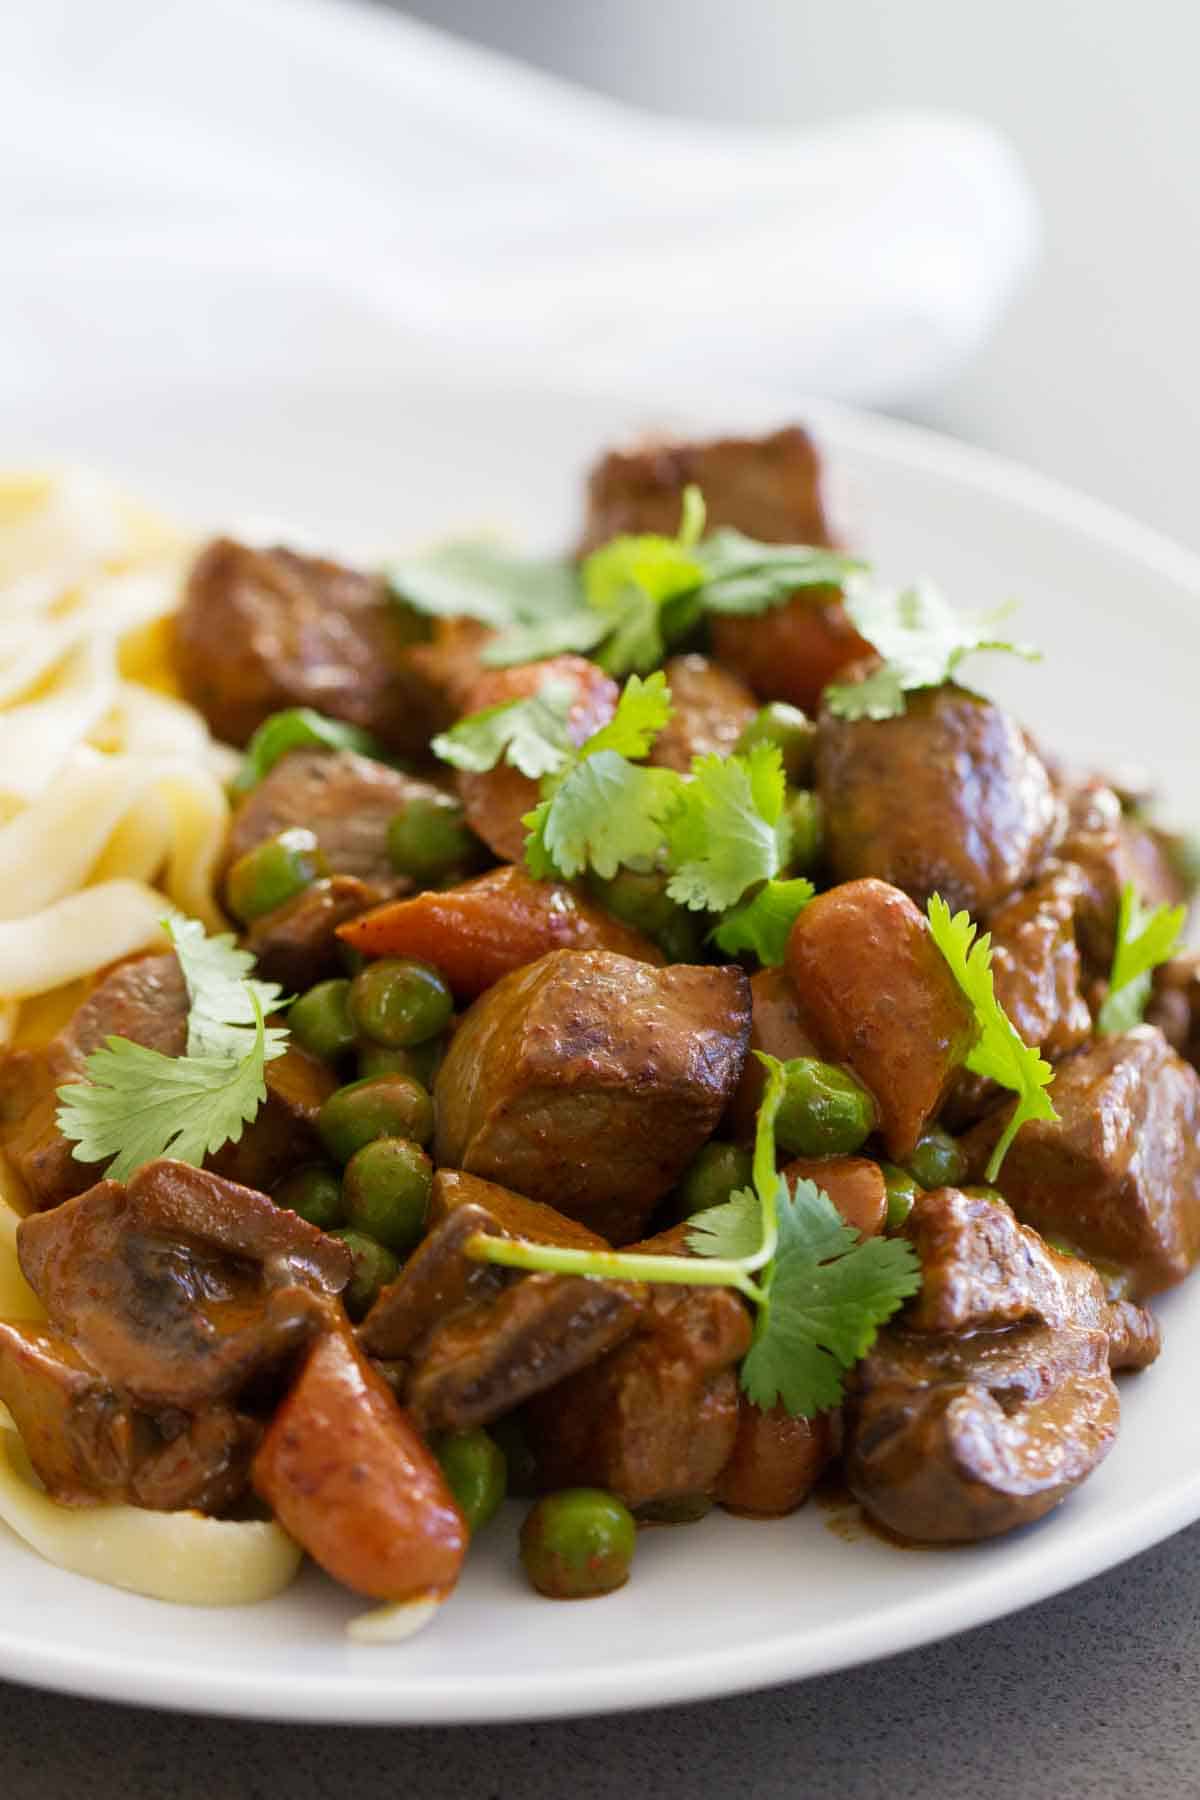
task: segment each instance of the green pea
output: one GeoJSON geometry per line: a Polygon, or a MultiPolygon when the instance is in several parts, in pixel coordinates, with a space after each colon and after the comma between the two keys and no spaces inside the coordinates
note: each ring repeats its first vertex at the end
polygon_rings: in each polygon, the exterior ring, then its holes
{"type": "Polygon", "coordinates": [[[745,727],[736,746],[737,752],[745,752],[762,743],[774,744],[781,749],[785,773],[789,782],[802,783],[811,774],[817,737],[817,726],[799,708],[783,702],[771,702],[763,707],[745,727]]]}
{"type": "Polygon", "coordinates": [[[360,1148],[346,1165],[343,1182],[345,1210],[350,1225],[374,1238],[400,1257],[416,1247],[424,1233],[433,1175],[433,1165],[423,1150],[412,1141],[397,1137],[379,1137],[360,1148]]]}
{"type": "Polygon", "coordinates": [[[820,859],[823,845],[823,827],[820,801],[817,795],[807,790],[797,789],[790,792],[786,804],[786,812],[791,828],[791,843],[789,867],[795,870],[804,871],[813,868],[820,859]]]}
{"type": "Polygon", "coordinates": [[[489,1522],[506,1496],[507,1468],[503,1452],[486,1430],[475,1429],[445,1436],[435,1442],[432,1448],[472,1536],[489,1522]]]}
{"type": "Polygon", "coordinates": [[[352,1228],[334,1230],[330,1235],[344,1242],[351,1254],[352,1270],[349,1282],[341,1296],[350,1318],[356,1321],[364,1317],[374,1303],[381,1289],[395,1278],[399,1270],[399,1261],[393,1253],[368,1235],[352,1228]]]}
{"type": "Polygon", "coordinates": [[[355,1047],[355,1027],[350,1015],[348,1001],[350,982],[345,979],[331,979],[316,984],[295,1000],[289,1010],[287,1022],[295,1041],[304,1049],[324,1060],[333,1061],[355,1047]]]}
{"type": "Polygon", "coordinates": [[[350,1012],[360,1033],[390,1048],[407,1048],[438,1036],[444,1031],[453,1013],[453,995],[440,973],[427,964],[406,959],[386,958],[370,963],[352,980],[349,999],[350,1012]]]}
{"type": "Polygon", "coordinates": [[[526,1517],[520,1535],[521,1560],[532,1585],[543,1595],[564,1599],[597,1596],[621,1587],[628,1577],[636,1542],[636,1524],[628,1508],[618,1498],[600,1489],[574,1488],[547,1495],[537,1502],[526,1517]]]}
{"type": "Polygon", "coordinates": [[[834,1065],[807,1057],[787,1061],[785,1091],[776,1122],[776,1140],[788,1154],[809,1157],[849,1154],[860,1148],[875,1126],[875,1105],[870,1095],[851,1075],[834,1065]]]}
{"type": "Polygon", "coordinates": [[[360,1148],[380,1137],[407,1137],[422,1145],[428,1144],[433,1132],[433,1102],[426,1088],[402,1073],[369,1077],[341,1086],[324,1103],[317,1118],[317,1131],[326,1150],[334,1160],[345,1165],[360,1148]]]}
{"type": "Polygon", "coordinates": [[[905,1166],[923,1188],[932,1189],[958,1185],[966,1173],[969,1161],[955,1139],[941,1127],[933,1127],[923,1133],[905,1166]]]}
{"type": "Polygon", "coordinates": [[[430,1091],[445,1051],[444,1039],[436,1038],[419,1045],[402,1048],[394,1048],[368,1042],[358,1047],[357,1066],[360,1077],[382,1074],[396,1073],[408,1075],[430,1091]]]}
{"type": "Polygon", "coordinates": [[[903,1225],[922,1190],[919,1184],[910,1173],[893,1164],[884,1162],[879,1165],[885,1179],[887,1202],[886,1231],[896,1231],[903,1225]]]}
{"type": "Polygon", "coordinates": [[[426,882],[434,882],[471,864],[478,850],[478,840],[466,824],[462,804],[448,793],[415,794],[390,821],[387,836],[388,855],[398,872],[426,882]]]}
{"type": "Polygon", "coordinates": [[[682,907],[667,895],[668,874],[660,872],[642,872],[621,868],[613,878],[591,877],[591,890],[601,905],[622,921],[655,941],[671,962],[693,962],[699,958],[704,926],[703,920],[682,907]]]}
{"type": "Polygon", "coordinates": [[[538,1492],[538,1475],[537,1458],[530,1445],[519,1414],[513,1411],[491,1422],[489,1432],[504,1456],[507,1469],[507,1491],[516,1497],[533,1498],[538,1492]]]}
{"type": "Polygon", "coordinates": [[[345,1217],[341,1181],[336,1170],[322,1165],[311,1165],[292,1172],[274,1188],[272,1198],[276,1204],[294,1212],[311,1224],[326,1232],[341,1224],[345,1217]]]}
{"type": "Polygon", "coordinates": [[[251,922],[293,899],[315,880],[328,873],[328,866],[315,834],[304,828],[294,826],[254,846],[234,862],[227,876],[226,897],[231,912],[242,922],[251,922]]]}
{"type": "Polygon", "coordinates": [[[750,1185],[752,1180],[752,1153],[748,1148],[730,1143],[713,1141],[703,1146],[681,1179],[676,1198],[676,1210],[680,1219],[690,1218],[698,1213],[726,1202],[734,1190],[750,1185]]]}

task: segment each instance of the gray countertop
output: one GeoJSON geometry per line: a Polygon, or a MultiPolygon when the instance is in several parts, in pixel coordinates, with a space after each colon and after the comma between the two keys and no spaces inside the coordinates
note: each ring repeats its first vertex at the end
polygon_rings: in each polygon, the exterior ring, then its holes
{"type": "Polygon", "coordinates": [[[733,1700],[594,1720],[462,1729],[328,1729],[178,1718],[0,1686],[0,1792],[6,1800],[141,1800],[164,1794],[175,1800],[323,1800],[352,1793],[355,1800],[390,1800],[409,1792],[428,1800],[628,1800],[661,1793],[677,1800],[804,1795],[805,1800],[978,1800],[1001,1792],[1009,1800],[1185,1800],[1200,1794],[1200,1668],[1200,1524],[1101,1578],[987,1628],[863,1669],[733,1700]]]}

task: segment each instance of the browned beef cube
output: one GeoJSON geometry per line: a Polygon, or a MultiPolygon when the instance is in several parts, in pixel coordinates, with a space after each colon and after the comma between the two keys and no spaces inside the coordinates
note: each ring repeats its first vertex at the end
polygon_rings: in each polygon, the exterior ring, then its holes
{"type": "Polygon", "coordinates": [[[616,1242],[630,1241],[715,1127],[741,1075],[749,1033],[749,984],[740,969],[676,965],[657,969],[605,951],[556,951],[502,979],[476,1002],[458,1026],[436,1080],[436,1159],[555,1206],[616,1242]]]}
{"type": "Polygon", "coordinates": [[[185,696],[204,714],[216,736],[241,746],[271,713],[294,706],[308,706],[366,729],[392,748],[424,753],[431,733],[449,720],[443,699],[410,660],[412,624],[381,581],[335,563],[281,549],[258,550],[223,538],[210,544],[195,563],[175,626],[175,661],[185,696]]]}
{"type": "Polygon", "coordinates": [[[1125,1301],[1110,1302],[1097,1272],[1083,1259],[1056,1251],[1031,1228],[1020,1224],[1006,1204],[982,1195],[946,1188],[920,1195],[903,1227],[921,1260],[922,1287],[904,1311],[905,1329],[943,1334],[995,1329],[1031,1322],[1103,1331],[1108,1339],[1111,1368],[1140,1368],[1155,1360],[1161,1346],[1157,1325],[1150,1313],[1125,1301]]]}
{"type": "Polygon", "coordinates": [[[971,1541],[995,1536],[1045,1515],[1097,1467],[1116,1440],[1120,1400],[1108,1366],[1108,1342],[1104,1331],[1032,1324],[963,1335],[933,1335],[888,1328],[851,1375],[845,1413],[845,1465],[849,1488],[871,1517],[898,1536],[928,1543],[971,1541]]]}
{"type": "Polygon", "coordinates": [[[631,1333],[645,1301],[640,1289],[629,1284],[541,1273],[526,1275],[473,1262],[465,1253],[466,1241],[477,1232],[578,1248],[605,1249],[604,1240],[550,1208],[458,1171],[438,1171],[430,1208],[434,1227],[397,1279],[383,1291],[359,1331],[360,1341],[372,1356],[406,1364],[396,1383],[419,1429],[425,1432],[461,1431],[485,1424],[588,1364],[631,1333]]]}
{"type": "Polygon", "coordinates": [[[1200,958],[1193,954],[1173,959],[1155,972],[1153,992],[1147,1011],[1147,1021],[1158,1026],[1171,1044],[1192,1066],[1200,1068],[1200,958]]]}
{"type": "Polygon", "coordinates": [[[344,1245],[254,1191],[179,1162],[159,1160],[140,1169],[127,1186],[107,1180],[49,1212],[29,1216],[18,1227],[18,1255],[27,1280],[46,1308],[52,1324],[106,1380],[147,1408],[177,1407],[186,1412],[236,1397],[252,1378],[274,1368],[330,1321],[332,1299],[349,1279],[350,1257],[344,1245]]]}
{"type": "Polygon", "coordinates": [[[884,720],[845,721],[825,709],[818,726],[817,771],[830,865],[839,881],[873,876],[900,887],[922,905],[936,892],[955,910],[964,908],[978,918],[1028,882],[1061,832],[1061,810],[1046,768],[1017,723],[997,706],[952,684],[908,695],[904,714],[884,720]]]}
{"type": "Polygon", "coordinates": [[[245,947],[255,956],[258,975],[276,982],[289,994],[299,994],[319,981],[345,974],[337,928],[380,902],[380,890],[351,876],[336,875],[314,881],[291,901],[254,920],[244,936],[245,947]]]}
{"type": "Polygon", "coordinates": [[[698,654],[673,657],[664,665],[674,711],[665,728],[659,733],[648,760],[653,764],[687,774],[694,757],[712,754],[729,755],[758,709],[755,695],[741,680],[709,659],[698,654]]]}
{"type": "Polygon", "coordinates": [[[228,1143],[206,1160],[207,1168],[249,1189],[270,1190],[291,1170],[322,1155],[316,1126],[319,1110],[338,1084],[329,1066],[290,1044],[282,1056],[265,1064],[266,1099],[238,1141],[228,1143]]]}
{"type": "MultiPolygon", "coordinates": [[[[752,538],[771,543],[831,545],[834,541],[823,497],[821,464],[815,445],[805,432],[793,426],[754,440],[734,438],[694,444],[651,444],[607,455],[593,470],[588,487],[588,514],[583,548],[590,551],[621,532],[675,532],[679,524],[683,491],[688,484],[698,484],[705,498],[709,528],[732,527],[752,538]]],[[[846,666],[870,651],[849,621],[836,589],[810,589],[756,617],[714,618],[712,629],[714,653],[719,663],[763,699],[782,699],[808,709],[814,708],[825,685],[846,666]]]]}
{"type": "MultiPolygon", "coordinates": [[[[1156,1027],[1143,1026],[1123,1035],[1100,1038],[1061,1062],[1050,1094],[1060,1118],[1025,1123],[1007,1154],[996,1183],[1019,1217],[1041,1232],[1062,1240],[1122,1279],[1131,1298],[1142,1299],[1182,1280],[1200,1256],[1200,1076],[1169,1047],[1156,1027]]],[[[1006,1121],[1007,1109],[979,1124],[964,1141],[974,1167],[982,1168],[1006,1121]]]]}
{"type": "Polygon", "coordinates": [[[820,1057],[820,1052],[802,1023],[799,998],[794,985],[783,966],[760,969],[750,979],[752,1017],[749,1047],[741,1078],[726,1116],[725,1127],[736,1139],[753,1140],[766,1077],[764,1067],[753,1052],[761,1051],[783,1061],[807,1057],[820,1057]]]}
{"type": "Polygon", "coordinates": [[[388,853],[387,836],[390,821],[412,798],[436,796],[440,790],[417,778],[349,750],[296,749],[280,759],[239,805],[231,824],[227,849],[229,863],[282,830],[298,826],[314,831],[332,874],[355,877],[373,890],[373,900],[380,900],[408,885],[399,882],[388,853]]]}
{"type": "Polygon", "coordinates": [[[72,1145],[60,1135],[55,1121],[58,1085],[81,1078],[85,1059],[111,1035],[125,1037],[169,1056],[182,1055],[186,1044],[187,992],[174,952],[135,958],[118,965],[105,976],[54,1040],[42,1049],[17,1051],[0,1062],[0,1087],[11,1096],[2,1109],[12,1122],[5,1136],[5,1148],[27,1188],[33,1207],[51,1207],[93,1185],[100,1173],[98,1165],[79,1162],[72,1156],[72,1145]]]}
{"type": "Polygon", "coordinates": [[[992,913],[988,921],[996,995],[1024,1042],[1038,1047],[1053,1062],[1079,1046],[1091,1032],[1091,1016],[1080,989],[1081,969],[1074,924],[1081,887],[1076,869],[1054,862],[1030,887],[992,913]]]}
{"type": "MultiPolygon", "coordinates": [[[[637,1507],[713,1494],[738,1438],[740,1410],[736,1367],[750,1346],[751,1321],[744,1303],[729,1289],[654,1285],[632,1336],[608,1354],[531,1402],[525,1414],[543,1488],[597,1484],[637,1507]]],[[[687,1255],[681,1227],[635,1247],[653,1253],[687,1255]]]]}
{"type": "Polygon", "coordinates": [[[819,455],[811,438],[799,427],[788,427],[758,439],[730,438],[701,443],[653,442],[606,454],[589,474],[584,549],[591,550],[624,532],[674,534],[679,528],[682,493],[689,484],[699,485],[704,496],[709,527],[730,526],[764,542],[822,545],[832,542],[825,504],[819,455]]]}

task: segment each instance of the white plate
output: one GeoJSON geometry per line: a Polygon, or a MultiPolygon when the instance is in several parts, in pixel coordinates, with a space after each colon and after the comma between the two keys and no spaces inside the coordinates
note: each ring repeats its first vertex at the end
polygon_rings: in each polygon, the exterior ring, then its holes
{"type": "MultiPolygon", "coordinates": [[[[903,1553],[865,1535],[847,1538],[814,1506],[787,1520],[760,1525],[716,1515],[696,1526],[642,1535],[634,1577],[621,1593],[586,1605],[549,1604],[528,1592],[515,1562],[516,1506],[483,1534],[458,1593],[426,1634],[393,1650],[350,1647],[340,1629],[359,1606],[313,1571],[277,1602],[232,1612],[178,1609],[110,1591],[50,1568],[5,1534],[0,1539],[0,1675],[92,1695],[182,1708],[311,1721],[477,1721],[600,1711],[703,1697],[827,1671],[898,1651],[996,1617],[1095,1574],[1200,1516],[1200,1418],[1190,1383],[1200,1360],[1200,1308],[1185,1291],[1162,1305],[1167,1351],[1158,1367],[1123,1383],[1124,1428],[1108,1463],[1053,1517],[1020,1535],[981,1548],[903,1553]]],[[[406,380],[397,371],[365,391],[92,391],[6,406],[0,463],[73,456],[116,471],[204,523],[276,518],[344,551],[385,546],[478,520],[507,521],[519,536],[551,544],[575,529],[580,468],[599,447],[660,419],[625,401],[406,380]]],[[[895,577],[930,574],[967,607],[1022,597],[1024,630],[1046,648],[1046,663],[1028,670],[1000,657],[977,671],[982,686],[1016,703],[1048,742],[1083,760],[1140,761],[1157,772],[1172,803],[1187,814],[1200,643],[1200,563],[1144,530],[1039,478],[907,427],[810,408],[841,485],[856,539],[895,577]]],[[[771,422],[709,413],[686,422],[706,431],[771,422]]]]}

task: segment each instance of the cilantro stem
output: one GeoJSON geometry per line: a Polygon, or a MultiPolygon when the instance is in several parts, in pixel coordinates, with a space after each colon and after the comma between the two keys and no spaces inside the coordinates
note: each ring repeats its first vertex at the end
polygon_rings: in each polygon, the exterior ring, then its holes
{"type": "Polygon", "coordinates": [[[762,1252],[749,1259],[703,1259],[683,1256],[616,1251],[594,1251],[553,1246],[477,1233],[466,1242],[465,1253],[475,1260],[521,1269],[616,1280],[646,1281],[664,1284],[733,1287],[758,1306],[766,1299],[765,1290],[750,1278],[749,1265],[761,1266],[762,1252]]]}

